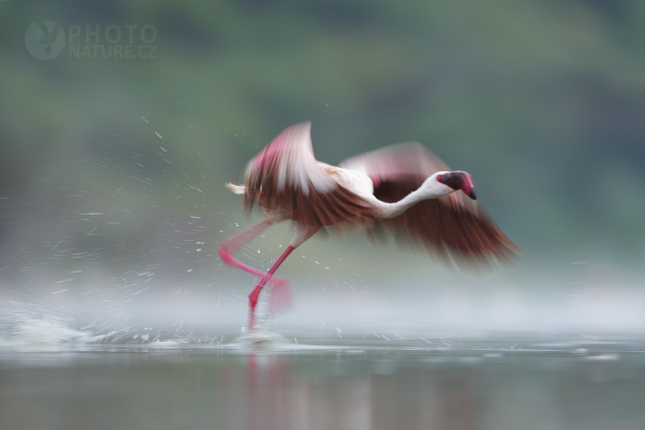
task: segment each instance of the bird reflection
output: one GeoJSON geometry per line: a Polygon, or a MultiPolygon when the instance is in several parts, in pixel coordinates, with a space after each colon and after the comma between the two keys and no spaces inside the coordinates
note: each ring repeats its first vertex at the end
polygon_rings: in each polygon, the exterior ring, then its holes
{"type": "Polygon", "coordinates": [[[326,428],[360,430],[423,428],[473,429],[473,409],[477,400],[473,394],[472,381],[477,376],[468,371],[448,372],[430,369],[421,372],[417,369],[398,369],[395,363],[374,364],[363,360],[336,360],[332,358],[313,355],[293,360],[291,356],[265,352],[253,351],[248,353],[244,364],[235,369],[227,368],[221,389],[225,400],[222,405],[219,425],[223,428],[248,428],[254,430],[277,430],[326,428]]]}
{"type": "Polygon", "coordinates": [[[288,428],[288,422],[293,413],[289,408],[289,362],[279,356],[252,353],[248,354],[249,395],[249,429],[254,429],[276,430],[288,428]]]}

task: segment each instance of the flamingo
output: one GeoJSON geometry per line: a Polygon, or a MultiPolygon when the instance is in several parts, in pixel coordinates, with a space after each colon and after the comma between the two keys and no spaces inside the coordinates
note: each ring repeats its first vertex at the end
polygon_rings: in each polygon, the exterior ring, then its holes
{"type": "Polygon", "coordinates": [[[254,331],[255,311],[260,293],[268,281],[272,287],[271,306],[280,306],[280,296],[285,303],[289,301],[288,280],[273,276],[277,269],[295,249],[323,228],[335,227],[341,231],[354,227],[361,228],[371,237],[383,238],[385,232],[391,233],[397,242],[407,242],[418,248],[423,248],[448,265],[487,265],[495,261],[504,263],[519,254],[517,246],[508,239],[477,203],[474,182],[466,171],[452,171],[435,155],[419,143],[401,143],[348,158],[337,167],[315,161],[310,134],[311,122],[303,122],[288,127],[247,164],[243,185],[228,183],[225,187],[242,196],[245,212],[249,214],[256,203],[264,210],[265,219],[218,244],[218,252],[224,264],[237,267],[261,279],[249,296],[249,331],[254,331]],[[234,253],[269,226],[289,219],[295,222],[294,234],[287,248],[266,273],[245,264],[233,257],[234,253]]]}

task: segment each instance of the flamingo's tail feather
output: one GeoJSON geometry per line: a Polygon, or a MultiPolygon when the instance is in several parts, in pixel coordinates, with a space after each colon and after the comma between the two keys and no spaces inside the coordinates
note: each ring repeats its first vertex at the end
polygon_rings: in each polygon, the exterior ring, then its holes
{"type": "Polygon", "coordinates": [[[246,188],[244,185],[238,185],[231,183],[227,183],[225,186],[234,193],[240,195],[245,194],[246,188]]]}

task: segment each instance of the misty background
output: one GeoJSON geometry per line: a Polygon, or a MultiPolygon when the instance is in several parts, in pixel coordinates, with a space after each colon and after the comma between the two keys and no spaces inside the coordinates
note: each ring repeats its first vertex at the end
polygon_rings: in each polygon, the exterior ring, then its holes
{"type": "MultiPolygon", "coordinates": [[[[6,315],[24,309],[75,317],[89,313],[102,321],[165,318],[172,322],[193,318],[215,327],[224,321],[238,327],[246,323],[246,298],[256,279],[222,264],[215,249],[218,242],[261,218],[257,211],[250,220],[243,215],[241,199],[225,190],[223,183],[241,179],[246,162],[288,125],[311,119],[314,151],[318,160],[333,164],[361,152],[404,141],[420,141],[453,168],[470,172],[476,184],[479,200],[504,232],[523,249],[522,259],[511,266],[478,273],[456,273],[421,255],[365,243],[363,237],[312,239],[292,254],[277,274],[291,278],[295,307],[277,320],[287,325],[309,324],[321,333],[342,336],[346,326],[394,322],[403,326],[443,327],[645,329],[642,261],[645,256],[644,200],[645,174],[645,6],[640,0],[503,0],[481,3],[462,0],[433,2],[394,1],[221,1],[209,2],[61,1],[0,1],[0,307],[6,315]],[[39,35],[39,21],[60,25],[60,39],[41,44],[30,41],[28,33],[39,35]],[[62,50],[55,58],[44,59],[48,45],[62,50]]],[[[244,261],[266,271],[288,244],[292,231],[288,225],[274,227],[237,254],[244,261]]]]}

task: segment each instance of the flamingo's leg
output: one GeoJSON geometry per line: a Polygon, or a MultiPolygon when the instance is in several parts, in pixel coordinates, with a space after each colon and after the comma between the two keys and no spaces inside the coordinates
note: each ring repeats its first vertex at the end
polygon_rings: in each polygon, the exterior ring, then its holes
{"type": "MultiPolygon", "coordinates": [[[[267,282],[273,275],[278,268],[295,248],[290,245],[262,278],[258,284],[253,290],[249,296],[250,311],[249,318],[249,331],[253,330],[255,323],[255,309],[260,293],[267,282]]],[[[289,301],[290,295],[288,294],[288,290],[282,292],[287,294],[284,298],[279,297],[275,287],[272,296],[272,302],[284,300],[289,301]]],[[[272,303],[271,306],[274,307],[279,305],[288,306],[288,303],[272,303]]],[[[284,285],[277,284],[272,287],[282,286],[284,285]]]]}
{"type": "MultiPolygon", "coordinates": [[[[273,274],[286,255],[267,273],[249,266],[230,255],[234,253],[273,223],[268,220],[263,220],[235,235],[219,243],[217,247],[219,255],[225,264],[239,268],[260,278],[261,288],[256,287],[248,298],[252,302],[251,309],[252,316],[261,290],[268,281],[270,281],[271,292],[270,309],[271,313],[276,313],[282,310],[289,308],[291,303],[291,295],[289,287],[289,281],[285,278],[272,278],[273,274]]],[[[251,323],[255,319],[251,316],[251,323]]],[[[254,325],[250,323],[251,328],[254,325]]]]}
{"type": "Polygon", "coordinates": [[[260,278],[264,277],[265,273],[257,269],[251,267],[238,260],[231,255],[238,251],[243,246],[272,224],[271,221],[265,219],[223,241],[218,244],[217,249],[221,259],[225,264],[237,267],[260,278]]]}
{"type": "Polygon", "coordinates": [[[292,251],[314,235],[322,227],[296,223],[294,235],[287,248],[262,279],[251,293],[249,297],[250,309],[249,327],[251,331],[254,325],[255,315],[254,310],[258,300],[259,294],[266,283],[270,278],[272,290],[271,293],[270,310],[275,313],[281,309],[290,307],[291,298],[290,291],[286,285],[282,283],[282,279],[271,278],[271,277],[292,251]]]}

